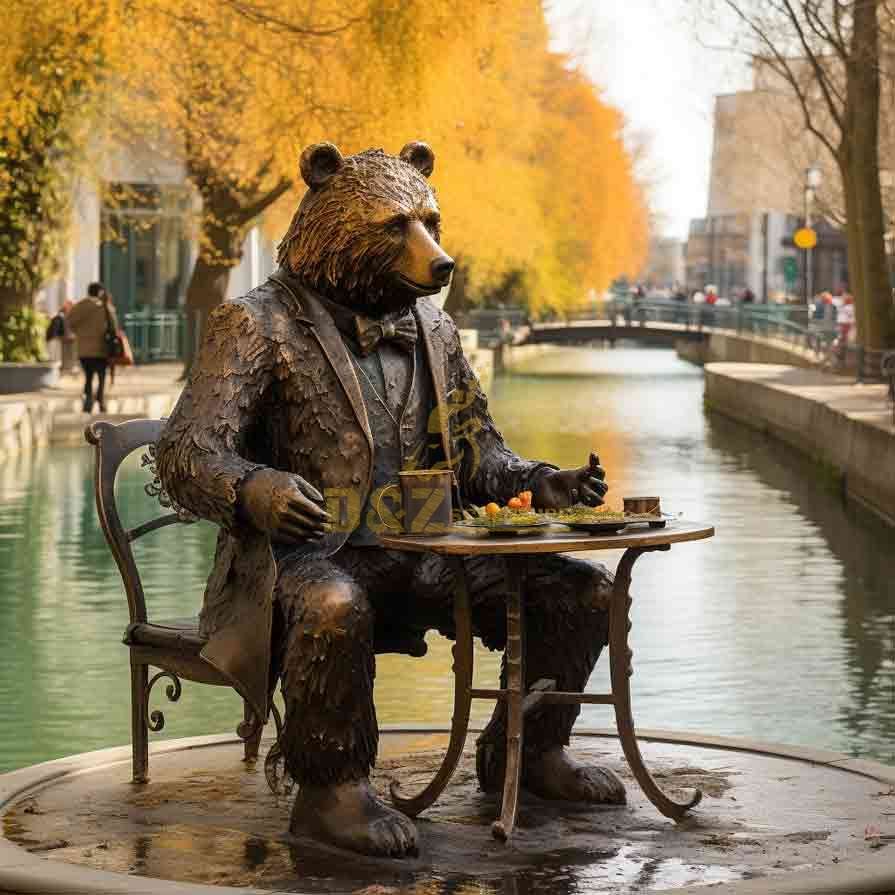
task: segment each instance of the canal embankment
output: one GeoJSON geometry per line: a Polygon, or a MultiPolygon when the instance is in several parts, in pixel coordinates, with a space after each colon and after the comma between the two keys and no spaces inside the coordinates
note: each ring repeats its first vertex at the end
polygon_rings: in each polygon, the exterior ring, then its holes
{"type": "Polygon", "coordinates": [[[848,378],[784,364],[732,363],[711,363],[705,366],[705,404],[710,409],[781,440],[808,456],[817,464],[818,472],[828,478],[847,498],[860,504],[891,525],[895,525],[895,427],[892,410],[887,399],[887,386],[879,384],[859,384],[848,378]]]}
{"type": "MultiPolygon", "coordinates": [[[[83,376],[66,374],[61,377],[56,386],[33,392],[0,395],[0,462],[35,445],[50,444],[84,444],[84,426],[93,418],[82,411],[83,376]]],[[[101,417],[118,421],[135,418],[158,418],[170,412],[183,386],[179,379],[183,368],[181,364],[157,364],[118,369],[114,385],[107,378],[106,389],[106,411],[101,417]]]]}
{"type": "Polygon", "coordinates": [[[817,368],[819,360],[818,355],[802,344],[790,340],[740,333],[732,331],[708,331],[702,341],[679,340],[675,342],[675,350],[680,358],[699,365],[722,362],[764,364],[780,364],[808,368],[817,368]]]}
{"type": "MultiPolygon", "coordinates": [[[[53,387],[22,393],[0,394],[0,462],[34,445],[59,444],[84,445],[84,427],[93,418],[82,411],[83,379],[82,375],[64,374],[53,387]]],[[[101,417],[116,422],[138,418],[157,418],[167,415],[176,403],[183,386],[182,376],[183,366],[179,363],[159,363],[117,369],[115,383],[106,380],[106,411],[101,417]]],[[[461,338],[466,356],[486,390],[490,386],[494,371],[494,351],[478,346],[478,333],[473,330],[461,330],[461,338]]]]}

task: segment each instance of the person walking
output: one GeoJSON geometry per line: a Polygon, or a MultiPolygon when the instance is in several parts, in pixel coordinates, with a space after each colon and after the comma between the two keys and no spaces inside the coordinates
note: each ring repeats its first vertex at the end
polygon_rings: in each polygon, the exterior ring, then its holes
{"type": "Polygon", "coordinates": [[[88,286],[88,296],[75,304],[66,316],[66,324],[77,337],[79,358],[85,377],[83,411],[90,414],[95,399],[101,412],[106,412],[104,389],[109,360],[110,341],[107,334],[117,334],[118,324],[111,296],[102,283],[94,282],[88,286]],[[96,396],[94,400],[93,385],[94,376],[97,380],[96,396]]]}
{"type": "Polygon", "coordinates": [[[845,297],[843,305],[839,309],[837,317],[837,325],[839,333],[840,345],[840,349],[843,354],[845,353],[855,321],[854,299],[850,295],[845,297]]]}

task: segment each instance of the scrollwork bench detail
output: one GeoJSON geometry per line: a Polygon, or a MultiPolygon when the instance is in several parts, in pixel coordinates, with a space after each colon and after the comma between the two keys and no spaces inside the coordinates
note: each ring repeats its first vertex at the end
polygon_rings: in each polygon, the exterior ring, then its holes
{"type": "MultiPolygon", "coordinates": [[[[161,731],[166,723],[161,709],[150,710],[150,697],[156,682],[167,680],[166,694],[169,701],[176,702],[181,696],[181,680],[220,686],[232,686],[230,681],[202,657],[201,652],[206,640],[200,635],[198,617],[149,621],[143,582],[131,546],[134,541],[167,525],[194,523],[196,519],[171,503],[161,487],[154,469],[154,448],[165,421],[145,419],[116,424],[95,421],[86,428],[85,437],[95,448],[95,498],[100,524],[121,576],[127,597],[130,620],[122,640],[129,650],[131,681],[132,764],[133,782],[148,782],[148,731],[161,731]],[[144,490],[169,512],[128,530],[122,524],[115,497],[115,481],[122,462],[141,447],[146,449],[141,462],[155,476],[144,490]],[[150,667],[159,670],[150,677],[150,667]]],[[[247,762],[257,758],[262,728],[254,719],[248,705],[244,701],[244,719],[236,731],[245,742],[244,755],[247,762]]]]}

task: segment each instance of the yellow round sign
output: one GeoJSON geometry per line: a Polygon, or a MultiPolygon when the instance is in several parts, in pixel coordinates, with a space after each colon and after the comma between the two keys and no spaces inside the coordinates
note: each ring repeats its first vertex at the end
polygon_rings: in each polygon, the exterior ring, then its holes
{"type": "Polygon", "coordinates": [[[793,239],[795,244],[798,248],[806,250],[814,248],[817,244],[817,233],[811,228],[804,227],[797,230],[794,234],[793,239]]]}

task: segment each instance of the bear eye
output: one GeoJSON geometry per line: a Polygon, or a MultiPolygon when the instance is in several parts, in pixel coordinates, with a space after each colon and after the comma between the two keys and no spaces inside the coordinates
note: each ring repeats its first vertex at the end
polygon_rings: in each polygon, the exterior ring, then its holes
{"type": "Polygon", "coordinates": [[[407,223],[406,217],[402,216],[398,216],[386,222],[385,227],[386,232],[391,236],[398,238],[403,238],[405,234],[407,223]]]}
{"type": "Polygon", "coordinates": [[[425,226],[432,236],[437,240],[440,234],[440,224],[441,222],[439,214],[428,215],[425,221],[425,226]]]}

